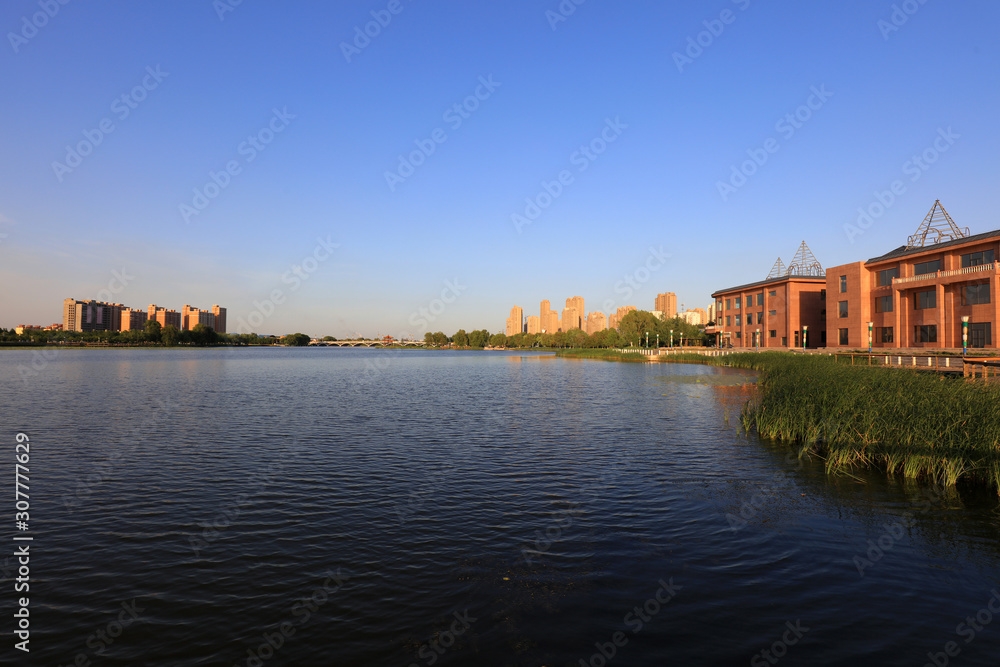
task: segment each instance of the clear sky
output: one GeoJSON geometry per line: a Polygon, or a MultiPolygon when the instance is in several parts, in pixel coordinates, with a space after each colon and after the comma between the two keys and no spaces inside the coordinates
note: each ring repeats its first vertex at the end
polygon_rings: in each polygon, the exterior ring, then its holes
{"type": "Polygon", "coordinates": [[[502,328],[513,304],[534,315],[542,298],[560,310],[568,296],[584,296],[588,311],[631,304],[650,310],[657,292],[673,291],[687,307],[706,306],[714,290],[764,278],[779,255],[787,264],[803,239],[825,267],[872,257],[903,244],[938,198],[958,224],[975,233],[996,229],[1000,143],[1000,4],[993,1],[704,1],[518,0],[483,2],[411,0],[266,2],[262,0],[107,1],[7,0],[0,7],[0,326],[60,322],[62,299],[107,297],[135,308],[225,305],[232,332],[245,320],[259,333],[349,336],[502,328]],[[859,206],[876,214],[857,226],[859,206]]]}

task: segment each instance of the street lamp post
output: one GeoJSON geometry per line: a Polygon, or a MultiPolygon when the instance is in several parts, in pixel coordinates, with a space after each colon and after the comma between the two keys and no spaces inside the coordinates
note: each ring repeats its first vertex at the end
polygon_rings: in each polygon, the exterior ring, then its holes
{"type": "Polygon", "coordinates": [[[802,338],[802,348],[804,352],[807,345],[807,334],[808,326],[803,324],[802,331],[803,335],[802,338]]]}
{"type": "Polygon", "coordinates": [[[648,347],[649,337],[649,333],[647,330],[646,335],[646,343],[645,347],[649,348],[648,347]]]}
{"type": "Polygon", "coordinates": [[[673,335],[673,330],[670,330],[670,348],[673,348],[673,339],[672,341],[673,335]]]}
{"type": "Polygon", "coordinates": [[[656,335],[657,343],[657,349],[659,349],[659,335],[658,331],[656,335]]]}
{"type": "Polygon", "coordinates": [[[872,361],[872,352],[873,330],[873,321],[867,322],[868,329],[869,365],[871,365],[872,361]]]}
{"type": "Polygon", "coordinates": [[[755,343],[756,351],[759,352],[760,341],[760,337],[761,333],[759,328],[758,328],[755,333],[755,343]]]}
{"type": "Polygon", "coordinates": [[[968,327],[969,320],[969,316],[961,316],[962,324],[962,328],[963,350],[963,358],[967,353],[968,327]]]}

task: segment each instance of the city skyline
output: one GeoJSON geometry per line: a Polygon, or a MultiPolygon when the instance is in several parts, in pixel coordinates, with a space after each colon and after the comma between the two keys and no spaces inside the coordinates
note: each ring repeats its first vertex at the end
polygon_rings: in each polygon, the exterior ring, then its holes
{"type": "Polygon", "coordinates": [[[584,294],[594,310],[610,315],[627,304],[651,304],[660,286],[669,285],[681,304],[710,304],[712,290],[762,274],[804,230],[829,267],[877,255],[909,233],[935,198],[971,228],[993,229],[996,133],[990,111],[998,106],[1000,51],[993,34],[1000,6],[980,0],[961,4],[849,2],[781,5],[737,0],[717,4],[524,2],[441,6],[375,1],[346,5],[231,3],[45,3],[17,0],[1,5],[0,84],[20,92],[6,103],[0,189],[0,327],[58,320],[51,307],[68,293],[95,295],[107,289],[118,302],[170,303],[176,293],[195,303],[226,302],[232,331],[241,320],[264,332],[312,331],[342,338],[380,333],[402,338],[440,330],[501,329],[511,301],[535,305],[548,295],[584,294]]]}

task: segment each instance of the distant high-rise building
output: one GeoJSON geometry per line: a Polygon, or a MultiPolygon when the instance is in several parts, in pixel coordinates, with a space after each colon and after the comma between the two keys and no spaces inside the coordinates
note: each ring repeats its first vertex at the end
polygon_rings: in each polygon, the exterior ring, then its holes
{"type": "Polygon", "coordinates": [[[127,308],[121,310],[121,331],[139,330],[143,330],[148,319],[148,313],[142,310],[127,308]]]}
{"type": "Polygon", "coordinates": [[[580,319],[579,326],[582,329],[586,319],[586,315],[584,298],[580,296],[575,296],[566,299],[566,307],[575,309],[577,314],[580,319]]]}
{"type": "Polygon", "coordinates": [[[526,332],[529,334],[536,334],[541,333],[541,321],[539,316],[528,316],[526,319],[526,332]]]}
{"type": "Polygon", "coordinates": [[[558,331],[560,327],[559,316],[558,312],[552,310],[548,300],[542,300],[540,306],[540,322],[543,333],[554,333],[558,331]]]}
{"type": "Polygon", "coordinates": [[[586,320],[586,327],[585,331],[588,335],[602,331],[608,328],[608,323],[606,315],[602,312],[596,311],[594,312],[588,313],[586,320]]]}
{"type": "Polygon", "coordinates": [[[524,328],[523,321],[523,312],[522,308],[518,306],[514,306],[511,310],[510,315],[507,319],[506,324],[506,336],[513,336],[523,332],[524,328]]]}
{"type": "Polygon", "coordinates": [[[635,306],[622,306],[617,308],[616,313],[612,314],[609,319],[609,328],[618,329],[621,321],[627,313],[638,310],[635,306]]]}
{"type": "Polygon", "coordinates": [[[202,324],[215,330],[215,315],[211,312],[198,309],[185,304],[182,308],[181,315],[181,329],[187,331],[193,330],[198,324],[202,324]]]}
{"type": "Polygon", "coordinates": [[[122,304],[112,304],[93,300],[87,301],[81,301],[68,297],[64,300],[63,311],[63,330],[84,332],[97,331],[115,331],[120,330],[122,304]]]}
{"type": "Polygon", "coordinates": [[[223,334],[227,332],[226,328],[227,324],[226,320],[227,316],[226,308],[221,307],[217,305],[212,305],[212,312],[215,322],[214,330],[218,333],[223,334]]]}
{"type": "Polygon", "coordinates": [[[574,307],[567,307],[562,310],[561,326],[561,330],[564,331],[581,328],[581,316],[578,310],[574,307]]]}
{"type": "Polygon", "coordinates": [[[654,309],[663,313],[663,319],[671,319],[677,316],[677,298],[675,293],[671,292],[657,294],[655,301],[654,309]]]}
{"type": "Polygon", "coordinates": [[[174,310],[159,307],[152,303],[147,310],[148,320],[153,320],[159,322],[162,328],[172,326],[179,330],[181,329],[181,314],[174,310]]]}

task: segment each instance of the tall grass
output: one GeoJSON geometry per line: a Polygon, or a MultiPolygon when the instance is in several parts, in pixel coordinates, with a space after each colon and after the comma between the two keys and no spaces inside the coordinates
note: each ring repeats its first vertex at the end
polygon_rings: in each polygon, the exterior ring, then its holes
{"type": "Polygon", "coordinates": [[[646,362],[650,360],[649,356],[636,352],[621,352],[616,350],[603,348],[575,348],[557,351],[555,356],[570,358],[600,359],[616,361],[623,361],[646,362]]]}
{"type": "Polygon", "coordinates": [[[802,451],[825,456],[827,471],[844,471],[857,466],[883,468],[890,474],[899,473],[910,478],[928,478],[949,486],[961,479],[978,480],[1000,488],[1000,387],[973,384],[932,372],[837,364],[829,357],[767,353],[721,357],[719,362],[760,371],[757,395],[745,404],[741,418],[745,429],[755,428],[761,436],[801,444],[802,451]]]}

